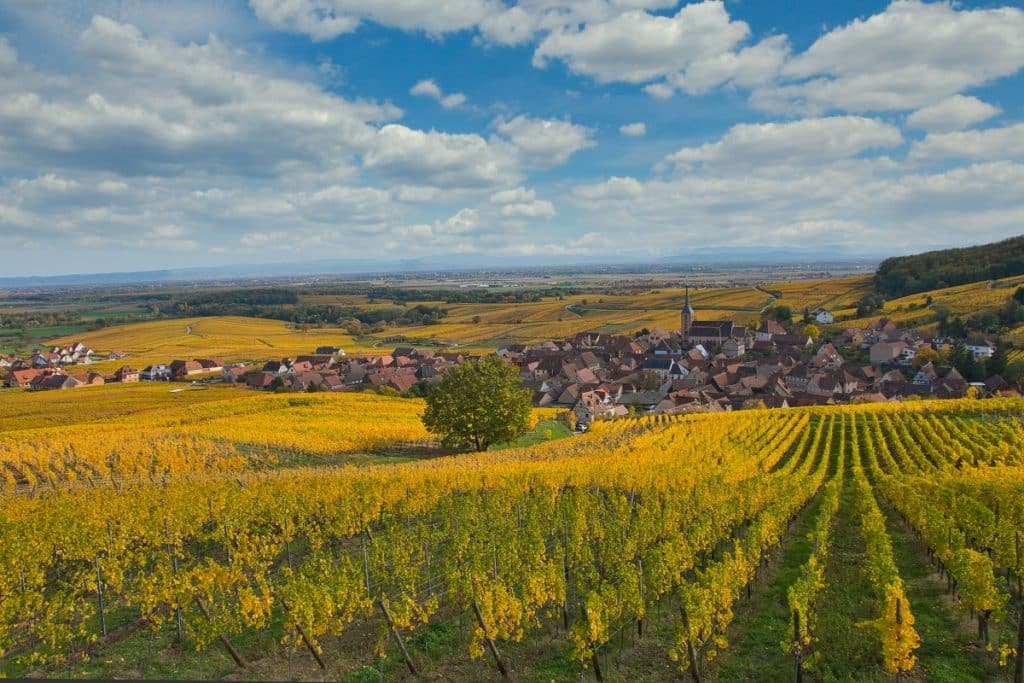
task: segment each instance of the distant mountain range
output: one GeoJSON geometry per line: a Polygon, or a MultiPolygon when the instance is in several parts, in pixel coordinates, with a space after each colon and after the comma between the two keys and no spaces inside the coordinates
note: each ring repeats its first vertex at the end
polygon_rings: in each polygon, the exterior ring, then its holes
{"type": "Polygon", "coordinates": [[[0,277],[0,287],[10,288],[25,287],[154,284],[178,282],[248,279],[268,279],[313,276],[363,276],[401,273],[478,271],[482,269],[519,270],[566,268],[573,270],[607,268],[618,271],[637,269],[648,271],[709,267],[765,265],[845,264],[876,265],[881,258],[847,256],[839,249],[790,249],[763,247],[699,247],[680,251],[657,259],[611,260],[608,256],[518,259],[514,261],[499,256],[451,255],[392,260],[376,259],[323,259],[310,261],[228,265],[137,271],[13,277],[0,277]]]}

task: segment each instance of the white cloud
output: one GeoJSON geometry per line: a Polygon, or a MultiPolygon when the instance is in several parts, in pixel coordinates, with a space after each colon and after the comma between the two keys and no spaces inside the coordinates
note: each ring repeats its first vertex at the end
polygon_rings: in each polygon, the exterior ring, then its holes
{"type": "Polygon", "coordinates": [[[0,36],[0,69],[9,69],[14,67],[17,63],[17,51],[11,46],[10,46],[6,38],[0,36]]]}
{"type": "Polygon", "coordinates": [[[981,164],[940,172],[894,175],[887,168],[865,162],[854,164],[836,162],[813,170],[776,168],[764,173],[729,172],[692,174],[641,181],[627,177],[577,186],[570,196],[594,229],[614,230],[620,244],[642,245],[652,255],[674,254],[690,245],[764,246],[769,244],[812,248],[819,252],[842,247],[853,252],[893,253],[896,249],[920,250],[923,244],[982,242],[1019,234],[1019,220],[1024,210],[1024,165],[1007,162],[981,164]]]}
{"type": "Polygon", "coordinates": [[[548,218],[553,217],[556,213],[554,205],[550,201],[544,200],[535,200],[530,202],[506,204],[501,207],[500,214],[505,217],[544,218],[548,218]]]}
{"type": "Polygon", "coordinates": [[[749,35],[749,28],[743,21],[731,21],[723,3],[711,1],[685,5],[672,17],[653,15],[641,10],[624,12],[605,22],[588,24],[581,28],[569,26],[552,31],[539,43],[534,55],[534,65],[543,68],[551,60],[563,60],[573,73],[590,76],[602,83],[617,81],[642,83],[685,69],[696,61],[729,52],[749,35]]]}
{"type": "Polygon", "coordinates": [[[638,123],[625,124],[620,126],[619,129],[620,134],[630,137],[642,137],[646,135],[646,124],[642,122],[636,122],[638,123]]]}
{"type": "Polygon", "coordinates": [[[924,3],[917,0],[896,0],[884,12],[849,23],[822,36],[809,49],[786,62],[781,74],[790,83],[761,89],[754,94],[752,102],[766,109],[817,112],[836,110],[855,112],[915,109],[928,106],[969,88],[1018,72],[1024,65],[1024,11],[1014,8],[961,10],[947,2],[924,3]]]}
{"type": "Polygon", "coordinates": [[[669,82],[688,94],[702,94],[724,83],[731,82],[744,87],[752,87],[770,82],[776,75],[789,54],[789,45],[786,36],[773,36],[737,52],[729,51],[722,52],[699,59],[689,65],[685,71],[669,75],[669,82]]]}
{"type": "Polygon", "coordinates": [[[896,147],[901,144],[903,139],[899,129],[871,118],[848,116],[813,118],[784,123],[740,124],[732,127],[720,140],[695,147],[684,148],[666,158],[665,163],[683,167],[695,165],[727,167],[732,166],[745,168],[763,166],[790,165],[802,166],[819,164],[851,158],[867,150],[896,147]]]}
{"type": "Polygon", "coordinates": [[[440,103],[443,108],[448,109],[454,109],[464,104],[467,98],[463,93],[453,93],[448,95],[444,95],[440,87],[431,78],[417,82],[409,91],[413,96],[425,96],[433,99],[440,103]]]}
{"type": "Polygon", "coordinates": [[[425,132],[390,123],[379,130],[375,143],[364,156],[364,166],[386,176],[413,184],[431,185],[441,187],[479,187],[502,184],[517,180],[520,175],[514,151],[504,144],[491,142],[475,134],[452,134],[434,131],[425,132]]]}
{"type": "Polygon", "coordinates": [[[32,78],[26,77],[0,101],[0,164],[26,164],[46,168],[102,169],[128,175],[173,175],[200,167],[207,172],[272,177],[301,168],[307,171],[343,168],[375,140],[374,122],[395,118],[400,112],[392,106],[347,100],[323,91],[317,85],[278,76],[242,63],[245,56],[228,48],[212,37],[205,43],[182,46],[167,39],[147,39],[135,27],[96,16],[81,36],[80,55],[100,68],[98,75],[89,84],[72,82],[66,88],[34,92],[32,78]]]}
{"type": "Polygon", "coordinates": [[[533,167],[548,168],[566,163],[571,156],[578,151],[592,147],[597,144],[591,139],[595,129],[573,123],[568,120],[543,120],[520,115],[510,120],[498,119],[495,123],[496,129],[512,143],[523,162],[533,167]]]}
{"type": "Polygon", "coordinates": [[[493,193],[490,199],[491,203],[498,204],[520,203],[529,202],[535,199],[536,193],[534,190],[525,188],[520,186],[512,189],[503,190],[493,193]]]}
{"type": "Polygon", "coordinates": [[[646,85],[643,89],[646,94],[657,100],[665,101],[671,99],[675,93],[675,89],[666,83],[660,82],[646,85]]]}
{"type": "Polygon", "coordinates": [[[931,132],[946,132],[960,130],[998,115],[1002,110],[975,97],[956,95],[930,106],[917,110],[907,117],[907,124],[910,128],[921,129],[931,132]]]}
{"type": "Polygon", "coordinates": [[[993,160],[1024,158],[1024,122],[1008,126],[978,130],[958,131],[942,133],[930,133],[922,140],[912,145],[909,155],[912,159],[919,161],[931,161],[951,158],[993,160]]]}
{"type": "Polygon", "coordinates": [[[259,19],[279,29],[308,35],[315,40],[327,40],[355,30],[362,21],[370,21],[381,25],[410,31],[419,30],[435,35],[472,28],[501,6],[494,0],[447,0],[443,2],[428,0],[249,0],[249,4],[259,19]]]}
{"type": "Polygon", "coordinates": [[[577,186],[573,191],[579,196],[586,199],[610,199],[614,200],[633,199],[638,197],[643,193],[644,187],[636,178],[628,177],[613,177],[605,181],[595,184],[577,186]]]}

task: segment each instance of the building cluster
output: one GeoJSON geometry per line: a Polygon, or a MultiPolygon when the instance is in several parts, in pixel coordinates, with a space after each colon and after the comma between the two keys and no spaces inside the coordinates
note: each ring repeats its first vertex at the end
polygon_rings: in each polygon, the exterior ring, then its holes
{"type": "MultiPolygon", "coordinates": [[[[755,331],[726,320],[697,320],[687,297],[678,332],[657,329],[638,337],[583,332],[565,340],[534,345],[509,345],[498,352],[519,368],[525,384],[533,390],[535,405],[572,409],[580,424],[635,413],[670,414],[725,411],[753,407],[783,407],[900,400],[913,395],[951,398],[964,397],[972,385],[953,368],[941,368],[929,362],[912,372],[916,352],[926,345],[943,352],[957,341],[948,338],[926,339],[883,318],[862,329],[846,329],[830,342],[816,344],[810,336],[789,333],[776,321],[764,320],[755,331]],[[867,362],[849,360],[866,356],[867,362]]],[[[997,376],[973,385],[979,395],[1019,395],[1021,390],[997,376]]],[[[965,346],[977,358],[991,357],[996,347],[984,339],[968,339],[965,346]]],[[[815,319],[824,320],[830,313],[819,309],[815,319]]]]}
{"type": "MultiPolygon", "coordinates": [[[[687,292],[678,330],[653,329],[637,337],[591,332],[533,345],[511,344],[496,352],[519,370],[523,385],[532,391],[535,406],[571,409],[580,424],[635,413],[671,414],[726,411],[752,407],[784,407],[898,400],[911,396],[963,397],[972,386],[956,369],[913,362],[924,346],[942,352],[959,341],[946,338],[927,339],[884,318],[861,328],[844,330],[819,345],[810,336],[791,333],[774,320],[763,320],[756,329],[725,320],[697,320],[687,292]]],[[[150,365],[139,371],[124,365],[108,377],[94,372],[68,373],[69,367],[97,356],[80,343],[35,354],[28,360],[0,357],[0,369],[7,367],[7,386],[37,389],[62,389],[112,382],[213,380],[240,384],[255,390],[292,391],[322,391],[389,390],[404,394],[420,384],[439,381],[450,368],[471,358],[465,355],[402,346],[380,356],[349,356],[338,346],[319,347],[311,354],[254,364],[226,364],[218,359],[193,359],[150,365]]],[[[973,385],[979,395],[1020,395],[1020,387],[1010,385],[997,375],[973,385]]],[[[991,357],[996,347],[985,339],[966,339],[965,346],[978,359],[991,357]]],[[[824,321],[831,313],[818,309],[814,318],[824,321]]],[[[106,359],[122,359],[125,354],[114,350],[106,359]]]]}
{"type": "Polygon", "coordinates": [[[349,356],[337,347],[320,347],[314,354],[269,361],[260,366],[235,365],[223,369],[224,380],[231,382],[244,382],[249,388],[261,390],[324,391],[348,391],[365,389],[380,390],[389,389],[399,393],[405,393],[421,382],[438,382],[449,368],[466,360],[467,356],[457,353],[436,353],[429,349],[418,349],[411,347],[398,347],[389,353],[378,356],[349,356]]]}

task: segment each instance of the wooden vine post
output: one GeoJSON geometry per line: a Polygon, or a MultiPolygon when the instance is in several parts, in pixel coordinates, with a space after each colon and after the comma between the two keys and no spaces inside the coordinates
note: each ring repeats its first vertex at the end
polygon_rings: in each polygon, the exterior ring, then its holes
{"type": "Polygon", "coordinates": [[[97,556],[94,561],[96,570],[97,604],[98,615],[100,622],[102,635],[105,637],[108,633],[105,617],[103,589],[103,582],[101,568],[99,562],[99,557],[97,556]]]}
{"type": "MultiPolygon", "coordinates": [[[[180,644],[184,641],[184,634],[182,610],[180,605],[175,607],[175,619],[177,634],[177,639],[180,644]]],[[[177,574],[179,567],[178,557],[172,551],[171,553],[172,567],[175,575],[177,574]]]]}
{"type": "MultiPolygon", "coordinates": [[[[902,626],[903,622],[902,609],[902,599],[897,597],[895,606],[896,610],[896,622],[898,626],[902,626]]],[[[902,683],[903,679],[903,670],[896,671],[896,683],[902,683]]]]}
{"type": "Polygon", "coordinates": [[[415,676],[419,677],[420,675],[408,651],[393,619],[386,605],[382,599],[378,598],[376,602],[385,617],[392,635],[395,639],[403,656],[408,669],[415,676]]]}
{"type": "MultiPolygon", "coordinates": [[[[323,670],[327,668],[320,652],[320,648],[314,644],[312,640],[308,635],[301,623],[296,622],[296,627],[306,647],[314,657],[319,667],[323,670]]],[[[280,602],[286,611],[291,612],[291,607],[287,600],[282,597],[280,602]]]]}
{"type": "Polygon", "coordinates": [[[509,679],[509,672],[500,654],[494,641],[489,634],[489,630],[478,604],[476,600],[473,600],[472,607],[476,618],[483,632],[484,640],[503,678],[509,679]]]}
{"type": "MultiPolygon", "coordinates": [[[[218,635],[218,639],[235,662],[238,667],[243,668],[247,667],[245,661],[223,633],[218,635]]],[[[210,611],[203,600],[199,596],[195,596],[195,602],[206,619],[211,622],[213,621],[210,611]]]]}
{"type": "Polygon", "coordinates": [[[798,610],[793,610],[793,631],[794,643],[793,652],[795,667],[795,679],[796,683],[803,683],[802,671],[803,651],[800,630],[800,614],[798,610]]]}
{"type": "Polygon", "coordinates": [[[694,683],[700,683],[700,675],[697,666],[697,660],[696,651],[693,644],[693,640],[688,615],[685,604],[685,600],[681,596],[680,603],[680,609],[683,626],[686,636],[686,647],[689,666],[694,683]]]}

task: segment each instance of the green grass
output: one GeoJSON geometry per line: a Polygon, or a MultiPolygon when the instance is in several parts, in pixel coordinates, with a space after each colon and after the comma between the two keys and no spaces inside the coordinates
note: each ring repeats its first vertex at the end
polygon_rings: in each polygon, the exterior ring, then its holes
{"type": "Polygon", "coordinates": [[[714,668],[715,679],[722,681],[750,681],[761,680],[784,681],[794,676],[794,664],[792,658],[783,652],[780,643],[786,639],[790,623],[790,612],[787,599],[787,589],[799,577],[801,567],[811,555],[812,547],[808,534],[812,531],[821,506],[820,496],[807,509],[796,528],[793,538],[784,548],[776,571],[766,586],[756,591],[748,609],[738,608],[730,632],[736,634],[714,668]]]}
{"type": "MultiPolygon", "coordinates": [[[[901,576],[906,584],[906,592],[915,620],[915,626],[923,642],[917,653],[921,672],[926,680],[942,683],[965,683],[973,681],[997,681],[1010,679],[1010,671],[999,669],[995,654],[985,652],[973,642],[969,627],[964,621],[962,612],[946,597],[944,584],[935,574],[927,559],[926,548],[914,538],[908,536],[905,529],[891,511],[886,511],[895,559],[901,576]]],[[[1000,642],[1001,631],[1007,630],[1004,637],[1008,641],[1012,636],[1005,624],[992,623],[990,627],[993,642],[1000,642]]]]}
{"type": "Polygon", "coordinates": [[[854,499],[855,493],[851,482],[848,477],[842,489],[840,505],[832,530],[833,542],[826,568],[826,584],[821,597],[821,608],[818,614],[818,641],[815,646],[818,657],[813,667],[816,681],[886,681],[891,679],[881,668],[880,641],[875,632],[858,624],[876,618],[875,594],[866,571],[867,556],[854,499]]]}
{"type": "Polygon", "coordinates": [[[571,436],[572,432],[566,424],[560,420],[545,420],[538,423],[534,429],[515,440],[491,446],[489,450],[500,450],[533,446],[542,443],[571,436]]]}

